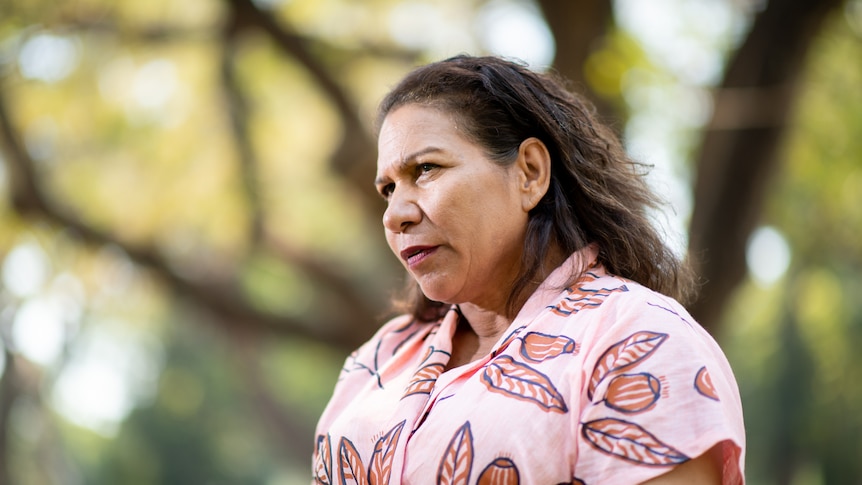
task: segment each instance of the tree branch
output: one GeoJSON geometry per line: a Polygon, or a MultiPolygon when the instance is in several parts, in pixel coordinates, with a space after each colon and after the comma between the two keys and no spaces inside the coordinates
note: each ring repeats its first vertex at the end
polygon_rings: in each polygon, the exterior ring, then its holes
{"type": "Polygon", "coordinates": [[[264,237],[264,245],[281,259],[295,266],[305,273],[310,275],[325,288],[337,295],[343,306],[350,309],[351,321],[342,325],[342,327],[351,326],[350,332],[356,335],[370,336],[379,325],[379,309],[381,305],[377,305],[361,292],[358,283],[350,281],[347,277],[319,259],[292,246],[286,242],[266,233],[264,237]]]}
{"type": "Polygon", "coordinates": [[[262,11],[250,0],[226,0],[232,9],[231,23],[235,24],[230,29],[240,30],[246,27],[256,27],[261,29],[269,35],[281,49],[302,64],[318,84],[321,89],[332,101],[342,118],[348,126],[361,126],[358,114],[346,93],[330,74],[327,69],[307,48],[305,39],[287,30],[280,25],[267,13],[262,11]]]}
{"type": "Polygon", "coordinates": [[[545,19],[554,36],[557,51],[553,64],[557,72],[573,83],[573,88],[580,93],[589,97],[603,118],[609,119],[614,112],[609,105],[592,91],[584,76],[584,66],[591,53],[599,47],[613,21],[612,4],[607,0],[582,0],[578,1],[562,0],[542,0],[538,2],[544,14],[545,19]]]}
{"type": "Polygon", "coordinates": [[[358,291],[357,285],[348,281],[345,276],[335,272],[309,254],[303,252],[283,241],[278,240],[271,232],[266,230],[265,215],[260,193],[257,156],[251,142],[252,138],[248,127],[249,109],[236,78],[234,61],[237,37],[239,32],[235,23],[224,31],[224,47],[222,57],[222,82],[228,102],[234,140],[237,145],[244,190],[252,217],[252,242],[255,246],[264,245],[282,259],[299,268],[325,287],[335,291],[350,309],[355,322],[365,322],[352,327],[369,331],[378,324],[373,306],[358,291]]]}
{"type": "Polygon", "coordinates": [[[120,26],[118,22],[102,19],[96,20],[81,16],[61,18],[59,22],[59,30],[71,32],[82,32],[102,34],[111,36],[123,41],[153,44],[203,40],[209,40],[217,28],[207,26],[194,28],[162,24],[146,25],[139,27],[120,26]]]}
{"type": "Polygon", "coordinates": [[[13,404],[19,393],[19,386],[16,365],[13,354],[7,349],[3,338],[6,336],[0,336],[0,351],[3,352],[5,360],[5,370],[0,376],[0,485],[12,485],[12,479],[10,475],[10,469],[12,468],[8,462],[10,458],[9,448],[10,436],[10,416],[13,404]]]}
{"type": "Polygon", "coordinates": [[[240,292],[234,282],[205,282],[188,279],[179,274],[154,248],[123,241],[107,232],[96,229],[79,219],[57,208],[48,198],[37,184],[32,162],[18,140],[6,106],[5,93],[0,88],[0,140],[5,148],[6,155],[5,159],[12,179],[12,192],[13,208],[21,214],[41,217],[59,226],[71,229],[86,243],[97,246],[112,245],[122,248],[134,262],[152,270],[164,280],[176,295],[182,296],[221,317],[213,321],[228,327],[236,325],[248,326],[257,332],[288,337],[300,337],[322,342],[347,350],[353,349],[368,336],[354,326],[340,322],[307,322],[297,319],[262,312],[239,296],[240,292]]]}
{"type": "Polygon", "coordinates": [[[337,83],[327,67],[307,49],[307,40],[286,29],[277,23],[270,15],[258,9],[251,0],[226,0],[233,10],[232,21],[238,30],[245,27],[258,27],[269,35],[280,49],[300,63],[317,83],[322,92],[330,99],[338,112],[343,123],[342,141],[332,158],[332,166],[338,174],[346,177],[359,192],[370,209],[377,211],[382,205],[374,190],[371,183],[375,169],[375,146],[361,119],[357,110],[344,89],[337,83]]]}
{"type": "Polygon", "coordinates": [[[240,163],[239,170],[251,220],[250,237],[253,244],[258,244],[262,238],[264,226],[264,217],[259,187],[258,162],[252,144],[247,122],[248,118],[247,104],[237,81],[235,73],[234,59],[236,52],[236,30],[226,29],[223,33],[223,44],[221,54],[221,78],[223,89],[227,103],[227,109],[233,132],[233,138],[238,152],[237,157],[240,163]]]}

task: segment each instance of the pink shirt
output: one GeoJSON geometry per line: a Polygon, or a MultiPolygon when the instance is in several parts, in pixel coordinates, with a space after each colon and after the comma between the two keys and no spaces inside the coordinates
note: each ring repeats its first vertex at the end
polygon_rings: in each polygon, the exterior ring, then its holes
{"type": "Polygon", "coordinates": [[[385,484],[633,484],[653,478],[719,444],[723,455],[724,484],[744,484],[744,429],[740,400],[733,373],[718,345],[677,302],[631,281],[608,275],[596,264],[569,288],[563,288],[571,276],[596,259],[594,247],[573,254],[533,294],[488,357],[444,372],[458,319],[454,306],[439,323],[418,323],[406,315],[391,320],[369,341],[347,358],[333,395],[318,424],[314,456],[314,483],[385,484]]]}

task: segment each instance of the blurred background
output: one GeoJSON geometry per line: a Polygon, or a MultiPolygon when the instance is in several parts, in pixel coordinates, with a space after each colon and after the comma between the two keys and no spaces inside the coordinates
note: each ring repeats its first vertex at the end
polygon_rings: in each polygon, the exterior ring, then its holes
{"type": "Polygon", "coordinates": [[[404,275],[382,238],[382,205],[372,187],[376,155],[372,121],[379,98],[413,66],[459,53],[492,53],[523,60],[536,70],[556,70],[595,102],[601,116],[620,134],[633,157],[653,166],[651,181],[669,202],[654,218],[678,252],[691,256],[705,283],[690,311],[722,344],[739,378],[748,429],[747,477],[750,484],[862,484],[862,264],[862,0],[437,0],[0,0],[0,442],[0,484],[308,484],[313,429],[345,357],[388,317],[387,300],[404,275]]]}

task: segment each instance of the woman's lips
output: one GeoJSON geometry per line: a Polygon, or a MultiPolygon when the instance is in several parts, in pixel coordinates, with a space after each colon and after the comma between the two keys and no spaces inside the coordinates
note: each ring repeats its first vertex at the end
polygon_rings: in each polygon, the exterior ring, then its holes
{"type": "Polygon", "coordinates": [[[418,265],[437,250],[438,246],[412,246],[403,250],[400,254],[402,258],[407,264],[408,268],[412,268],[418,265]]]}

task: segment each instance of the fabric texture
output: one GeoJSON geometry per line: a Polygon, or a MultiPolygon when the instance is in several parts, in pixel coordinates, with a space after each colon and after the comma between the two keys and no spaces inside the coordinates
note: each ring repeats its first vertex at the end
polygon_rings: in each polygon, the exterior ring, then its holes
{"type": "Polygon", "coordinates": [[[733,373],[718,345],[676,301],[633,282],[607,274],[595,261],[596,248],[590,247],[572,255],[534,292],[488,357],[444,372],[459,318],[454,306],[439,323],[420,323],[404,315],[385,324],[373,338],[347,358],[330,401],[318,423],[313,461],[314,484],[399,484],[633,484],[656,477],[718,445],[723,457],[724,484],[744,484],[744,430],[740,399],[733,373]],[[589,268],[578,281],[566,288],[571,275],[580,274],[583,268],[589,268]]]}

